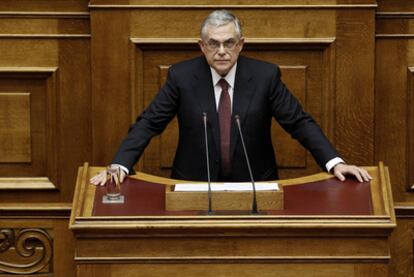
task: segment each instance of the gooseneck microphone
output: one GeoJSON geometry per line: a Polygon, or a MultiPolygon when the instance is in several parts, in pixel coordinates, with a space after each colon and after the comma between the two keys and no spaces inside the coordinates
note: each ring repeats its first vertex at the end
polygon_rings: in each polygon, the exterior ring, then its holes
{"type": "Polygon", "coordinates": [[[205,143],[206,159],[207,171],[208,191],[208,215],[212,215],[213,214],[212,207],[212,202],[211,187],[210,172],[209,153],[208,143],[207,130],[207,116],[206,112],[203,112],[204,133],[205,143]]]}
{"type": "Polygon", "coordinates": [[[257,202],[256,193],[256,188],[255,183],[252,172],[249,160],[248,155],[245,144],[241,129],[240,119],[239,115],[235,115],[234,118],[235,118],[243,148],[246,161],[251,180],[253,193],[253,198],[252,209],[251,213],[254,214],[258,214],[257,202]]]}

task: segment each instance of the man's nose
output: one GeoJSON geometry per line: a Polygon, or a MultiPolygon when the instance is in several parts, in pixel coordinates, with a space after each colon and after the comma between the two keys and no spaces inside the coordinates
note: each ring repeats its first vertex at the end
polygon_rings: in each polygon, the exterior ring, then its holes
{"type": "Polygon", "coordinates": [[[224,55],[226,52],[224,46],[224,44],[220,44],[219,51],[218,53],[221,55],[224,55]]]}

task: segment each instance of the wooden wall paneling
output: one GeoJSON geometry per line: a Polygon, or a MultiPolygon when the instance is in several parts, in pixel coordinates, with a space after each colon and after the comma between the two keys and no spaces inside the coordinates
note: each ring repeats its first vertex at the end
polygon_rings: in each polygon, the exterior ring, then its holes
{"type": "Polygon", "coordinates": [[[11,93],[0,93],[0,153],[4,153],[0,157],[0,162],[30,162],[31,158],[30,117],[30,93],[24,92],[15,92],[11,93]]]}
{"type": "Polygon", "coordinates": [[[125,136],[131,123],[131,108],[130,67],[131,60],[129,53],[129,11],[99,10],[91,9],[91,29],[93,33],[91,41],[92,90],[92,120],[93,164],[109,164],[122,140],[125,136]]]}
{"type": "Polygon", "coordinates": [[[375,266],[361,264],[357,266],[350,264],[310,264],[306,262],[287,264],[259,262],[246,264],[240,261],[234,262],[218,262],[206,265],[202,263],[194,264],[186,264],[186,262],[176,263],[168,263],[116,264],[106,265],[111,270],[105,270],[103,266],[85,264],[78,267],[78,272],[80,272],[80,276],[118,276],[131,277],[137,276],[137,271],[144,276],[170,276],[172,272],[179,272],[181,276],[213,276],[222,276],[235,277],[242,276],[246,277],[261,276],[265,277],[278,276],[308,276],[329,277],[333,276],[340,277],[347,277],[351,276],[360,277],[369,276],[365,273],[376,274],[375,276],[387,276],[385,266],[380,264],[375,266]],[[107,272],[113,272],[113,275],[109,275],[107,272]]]}
{"type": "Polygon", "coordinates": [[[412,95],[413,85],[414,44],[413,38],[414,30],[414,13],[402,12],[391,10],[377,14],[377,38],[376,47],[377,51],[376,66],[377,77],[376,82],[376,119],[377,123],[376,132],[376,139],[377,143],[376,150],[377,160],[384,160],[389,164],[394,185],[393,190],[397,201],[413,201],[411,186],[413,182],[412,171],[412,162],[413,158],[412,149],[413,142],[412,131],[412,124],[413,120],[411,99],[412,95]]]}
{"type": "MultiPolygon", "coordinates": [[[[113,265],[109,264],[101,265],[98,267],[95,265],[83,264],[85,265],[77,266],[77,271],[76,269],[77,275],[75,276],[81,276],[100,277],[111,277],[112,275],[112,269],[113,265]]],[[[135,273],[139,271],[134,271],[133,274],[137,274],[135,273]]],[[[124,274],[123,276],[125,277],[129,276],[124,274]]]]}
{"type": "Polygon", "coordinates": [[[335,136],[335,116],[335,99],[336,91],[335,93],[336,81],[336,38],[334,42],[333,40],[326,48],[323,53],[323,68],[324,70],[322,74],[323,76],[323,92],[321,100],[321,104],[323,108],[321,118],[326,120],[323,122],[322,128],[326,135],[333,145],[336,145],[335,136]]]}
{"type": "MultiPolygon", "coordinates": [[[[160,157],[160,168],[165,168],[172,169],[175,154],[178,144],[178,121],[176,116],[168,125],[164,132],[160,136],[160,140],[159,144],[160,150],[159,149],[160,157]]],[[[169,67],[168,65],[161,65],[158,67],[159,71],[159,89],[163,86],[166,81],[169,67]]],[[[170,177],[171,173],[172,172],[168,172],[170,177]]]]}
{"type": "Polygon", "coordinates": [[[385,12],[398,12],[396,13],[414,12],[414,6],[412,2],[411,1],[399,0],[377,0],[378,4],[378,9],[376,10],[380,13],[385,12]]]}
{"type": "Polygon", "coordinates": [[[16,11],[21,12],[54,12],[52,13],[61,12],[65,13],[72,12],[88,12],[88,0],[65,0],[61,1],[39,0],[19,0],[17,1],[2,1],[0,4],[0,11],[5,12],[10,12],[15,14],[16,11]]]}
{"type": "Polygon", "coordinates": [[[414,31],[413,27],[414,21],[414,6],[412,1],[398,1],[380,0],[377,12],[376,40],[375,119],[376,123],[375,134],[375,144],[376,161],[382,160],[389,166],[392,184],[393,195],[396,202],[397,226],[390,239],[391,251],[390,276],[413,276],[414,257],[413,252],[413,228],[414,224],[413,215],[413,192],[411,187],[413,180],[413,158],[412,149],[413,143],[412,128],[413,122],[412,105],[414,51],[414,31]]]}
{"type": "MultiPolygon", "coordinates": [[[[18,240],[25,243],[21,248],[35,244],[34,255],[27,250],[28,257],[23,257],[16,250],[15,245],[6,248],[6,240],[0,239],[4,251],[0,251],[0,275],[8,275],[14,272],[28,273],[21,276],[29,276],[31,271],[43,276],[74,276],[75,270],[73,258],[74,251],[73,234],[67,229],[70,206],[58,201],[71,201],[76,172],[76,166],[89,159],[91,151],[88,131],[90,127],[89,113],[90,93],[89,17],[87,11],[87,1],[35,1],[11,1],[0,3],[0,91],[3,95],[25,92],[30,95],[27,109],[29,126],[24,127],[30,135],[30,160],[16,160],[12,163],[8,155],[0,164],[0,202],[0,230],[11,230],[17,235],[24,230],[31,238],[18,240]],[[36,262],[30,263],[39,259],[45,264],[43,268],[37,267],[36,262]],[[43,253],[47,253],[45,262],[40,259],[43,253]],[[43,233],[48,240],[40,239],[43,233]],[[6,265],[7,260],[12,264],[6,265]]],[[[7,142],[6,148],[23,144],[16,139],[11,144],[7,142]]],[[[11,133],[9,128],[5,133],[11,133]]]]}
{"type": "MultiPolygon", "coordinates": [[[[300,9],[304,7],[314,7],[322,9],[327,8],[343,8],[352,7],[357,8],[376,7],[376,0],[364,0],[363,2],[359,0],[317,0],[310,2],[306,0],[259,0],[261,1],[253,0],[225,1],[205,0],[198,1],[184,0],[126,0],[122,1],[116,0],[93,0],[89,2],[91,7],[110,8],[126,9],[135,8],[144,8],[146,7],[151,8],[155,7],[162,8],[192,8],[196,7],[201,8],[219,7],[230,8],[247,8],[254,9],[266,7],[275,9],[286,8],[295,8],[300,9]]],[[[404,0],[398,0],[401,2],[404,0]]]]}
{"type": "MultiPolygon", "coordinates": [[[[293,141],[288,133],[284,132],[278,124],[273,119],[272,126],[272,141],[276,156],[278,160],[278,167],[287,169],[292,168],[307,168],[307,152],[297,141],[293,141]]],[[[309,75],[308,70],[308,65],[281,65],[280,69],[283,77],[283,81],[301,103],[305,110],[307,110],[310,102],[307,96],[308,89],[307,87],[309,75]]]]}
{"type": "Polygon", "coordinates": [[[399,276],[403,277],[408,276],[414,276],[414,257],[413,253],[414,247],[414,228],[413,205],[407,205],[404,203],[396,203],[395,207],[397,216],[397,228],[393,232],[390,238],[390,243],[391,247],[390,252],[391,256],[390,265],[390,276],[399,276]]]}
{"type": "Polygon", "coordinates": [[[90,42],[89,38],[67,38],[59,40],[59,92],[57,102],[59,111],[57,121],[58,136],[59,136],[57,152],[60,158],[58,162],[58,180],[61,185],[60,192],[61,197],[60,201],[67,202],[71,202],[73,197],[73,192],[76,179],[77,169],[83,162],[92,160],[92,124],[91,93],[90,42]]]}
{"type": "MultiPolygon", "coordinates": [[[[15,160],[5,152],[0,153],[4,156],[0,170],[1,177],[33,177],[33,182],[39,177],[47,177],[49,184],[39,187],[39,189],[57,189],[58,185],[56,173],[57,172],[56,137],[57,128],[56,123],[56,95],[57,91],[56,86],[56,68],[41,67],[37,68],[2,67],[0,70],[0,84],[2,95],[7,95],[24,91],[30,94],[27,110],[29,116],[26,128],[24,132],[28,133],[27,141],[11,140],[5,140],[5,149],[10,145],[20,148],[30,149],[25,160],[15,160]]],[[[0,179],[3,189],[8,188],[12,189],[16,188],[13,183],[9,183],[4,179],[0,179]]],[[[31,180],[26,178],[27,186],[22,182],[18,182],[19,185],[17,189],[27,188],[31,187],[31,180]]],[[[6,129],[1,136],[5,139],[10,138],[12,127],[6,129]]]]}
{"type": "Polygon", "coordinates": [[[376,133],[375,138],[376,160],[384,161],[389,167],[391,176],[393,193],[395,201],[404,201],[406,190],[406,169],[403,165],[407,163],[406,156],[406,142],[407,136],[406,131],[407,75],[407,40],[398,38],[386,39],[378,38],[376,44],[376,88],[375,107],[376,133]]]}
{"type": "MultiPolygon", "coordinates": [[[[409,201],[413,201],[414,199],[414,139],[414,112],[413,104],[414,88],[414,35],[408,41],[408,62],[409,66],[407,71],[408,73],[408,81],[407,100],[406,111],[407,109],[406,118],[407,142],[406,146],[407,150],[407,154],[406,175],[407,181],[405,184],[410,196],[409,201]]],[[[414,13],[412,17],[409,21],[409,33],[414,34],[414,13]]]]}
{"type": "Polygon", "coordinates": [[[2,54],[0,58],[0,84],[2,93],[30,92],[30,162],[0,163],[0,188],[9,190],[1,193],[0,198],[6,201],[71,201],[76,172],[76,166],[91,158],[91,136],[89,132],[91,123],[89,110],[90,102],[90,53],[89,40],[90,34],[88,13],[79,9],[81,3],[87,8],[87,1],[68,1],[64,4],[56,2],[45,7],[46,1],[31,1],[28,7],[18,6],[16,1],[11,4],[16,10],[0,9],[0,46],[2,54]],[[19,193],[15,193],[14,189],[18,189],[19,193]]]}
{"type": "MultiPolygon", "coordinates": [[[[407,184],[410,190],[410,191],[414,190],[414,67],[409,67],[409,78],[410,80],[408,93],[407,98],[407,138],[408,158],[406,170],[408,179],[407,184]]],[[[414,50],[414,44],[413,47],[414,50]]]]}
{"type": "Polygon", "coordinates": [[[344,158],[348,163],[361,165],[374,163],[374,143],[373,139],[374,131],[374,86],[375,20],[375,10],[371,8],[354,10],[342,9],[337,11],[336,74],[336,91],[335,114],[336,119],[335,128],[335,140],[337,148],[344,158]]]}
{"type": "MultiPolygon", "coordinates": [[[[288,6],[287,7],[281,6],[276,9],[272,9],[265,5],[252,10],[247,6],[232,6],[220,5],[219,4],[215,6],[198,6],[186,8],[179,7],[173,8],[163,9],[162,6],[156,7],[141,7],[137,8],[131,7],[131,36],[135,38],[158,38],[161,40],[164,38],[170,39],[175,38],[198,38],[200,26],[203,20],[207,15],[218,7],[227,8],[234,12],[240,19],[243,25],[244,36],[248,39],[252,39],[269,38],[273,40],[277,38],[295,38],[299,39],[304,38],[318,38],[331,37],[335,35],[335,9],[316,9],[311,6],[296,8],[288,6]]],[[[128,10],[126,9],[116,9],[119,10],[128,10]]]]}

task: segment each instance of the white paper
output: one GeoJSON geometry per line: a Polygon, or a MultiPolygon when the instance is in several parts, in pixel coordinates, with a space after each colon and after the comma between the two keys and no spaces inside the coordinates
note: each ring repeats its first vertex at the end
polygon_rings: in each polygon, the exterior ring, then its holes
{"type": "MultiPolygon", "coordinates": [[[[252,191],[252,182],[244,182],[242,183],[211,183],[211,190],[214,191],[252,191]]],[[[208,191],[208,183],[180,183],[175,185],[174,191],[178,191],[182,192],[186,191],[189,192],[193,192],[208,191]]],[[[262,182],[258,183],[255,183],[256,191],[270,191],[279,190],[279,187],[277,183],[267,183],[262,182]]]]}

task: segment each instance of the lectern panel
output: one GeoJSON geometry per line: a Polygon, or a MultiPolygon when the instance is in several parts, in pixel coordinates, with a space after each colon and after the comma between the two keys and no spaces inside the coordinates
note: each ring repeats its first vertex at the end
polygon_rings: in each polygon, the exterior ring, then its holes
{"type": "MultiPolygon", "coordinates": [[[[370,182],[360,183],[355,180],[349,180],[342,182],[334,178],[326,180],[284,187],[285,201],[285,207],[283,210],[263,211],[263,214],[274,215],[369,215],[373,214],[370,185],[370,182]]],[[[97,187],[94,198],[94,203],[93,216],[150,216],[187,215],[202,215],[206,212],[188,211],[165,211],[165,185],[129,178],[122,184],[122,193],[126,196],[124,204],[110,205],[102,203],[102,198],[106,191],[105,187],[97,187]]],[[[226,214],[237,215],[236,211],[215,211],[219,214],[226,214]]],[[[212,201],[214,201],[214,192],[213,197],[212,201]]]]}

